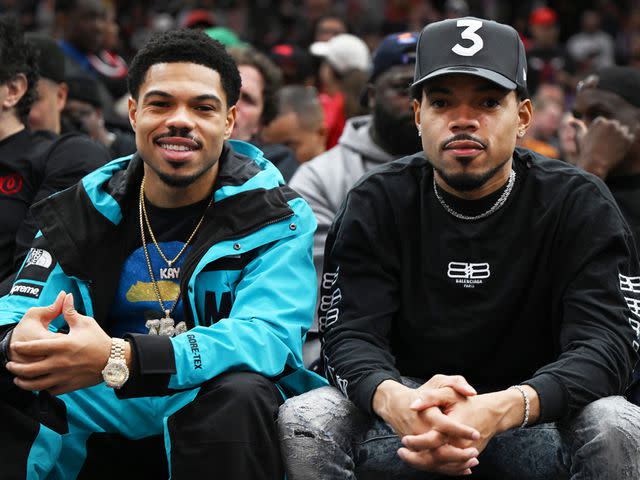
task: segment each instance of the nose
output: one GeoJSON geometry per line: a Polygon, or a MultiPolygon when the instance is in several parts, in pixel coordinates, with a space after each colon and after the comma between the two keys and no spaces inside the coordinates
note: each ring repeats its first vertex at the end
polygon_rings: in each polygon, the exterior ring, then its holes
{"type": "Polygon", "coordinates": [[[451,110],[451,117],[448,126],[450,131],[454,133],[459,133],[467,131],[473,132],[477,130],[480,124],[477,113],[471,106],[465,105],[461,105],[451,110]]]}
{"type": "Polygon", "coordinates": [[[177,105],[172,110],[165,123],[167,127],[172,127],[178,129],[192,130],[195,126],[193,121],[191,109],[186,105],[177,105]]]}

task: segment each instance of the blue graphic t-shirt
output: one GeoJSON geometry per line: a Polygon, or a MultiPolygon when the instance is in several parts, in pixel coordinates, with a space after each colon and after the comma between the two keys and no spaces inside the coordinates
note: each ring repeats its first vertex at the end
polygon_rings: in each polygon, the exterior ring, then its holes
{"type": "MultiPolygon", "coordinates": [[[[165,315],[160,306],[150,276],[142,245],[137,208],[134,215],[130,212],[127,219],[127,240],[130,253],[122,267],[119,284],[110,311],[109,335],[121,338],[127,333],[149,333],[145,325],[147,320],[164,318],[165,315]]],[[[172,260],[178,254],[193,231],[209,203],[209,198],[196,204],[172,209],[157,208],[146,202],[146,208],[150,223],[161,250],[167,259],[172,260]]],[[[150,261],[162,300],[166,309],[171,309],[177,299],[178,302],[171,315],[176,325],[185,319],[180,295],[180,276],[182,268],[191,248],[191,243],[170,268],[167,263],[161,256],[152,241],[149,232],[145,229],[145,235],[150,261]]]]}

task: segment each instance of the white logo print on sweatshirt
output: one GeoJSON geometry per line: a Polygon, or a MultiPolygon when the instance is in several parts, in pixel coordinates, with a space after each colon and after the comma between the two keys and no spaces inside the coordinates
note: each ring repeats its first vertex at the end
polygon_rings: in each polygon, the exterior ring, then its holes
{"type": "Polygon", "coordinates": [[[491,274],[489,263],[487,263],[450,262],[448,265],[448,269],[447,274],[449,278],[454,279],[456,284],[461,284],[466,288],[475,288],[476,285],[483,283],[485,279],[489,278],[491,274]]]}

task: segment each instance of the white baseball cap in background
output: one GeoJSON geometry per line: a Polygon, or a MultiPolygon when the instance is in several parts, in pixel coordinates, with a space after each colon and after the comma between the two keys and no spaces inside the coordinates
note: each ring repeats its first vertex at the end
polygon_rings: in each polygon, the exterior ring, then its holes
{"type": "Polygon", "coordinates": [[[325,58],[329,63],[337,72],[342,74],[352,69],[363,70],[361,71],[369,72],[371,68],[371,54],[366,44],[359,38],[350,34],[339,34],[325,42],[315,42],[310,47],[310,51],[313,55],[325,58]]]}

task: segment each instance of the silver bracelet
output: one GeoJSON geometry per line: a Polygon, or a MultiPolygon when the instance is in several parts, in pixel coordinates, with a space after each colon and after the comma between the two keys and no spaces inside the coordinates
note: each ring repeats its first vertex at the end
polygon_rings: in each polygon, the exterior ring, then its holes
{"type": "Polygon", "coordinates": [[[513,388],[518,390],[522,394],[524,401],[525,405],[524,414],[524,418],[522,423],[519,428],[525,428],[528,424],[529,420],[530,408],[530,403],[528,395],[524,388],[520,385],[514,385],[508,388],[513,388]]]}

